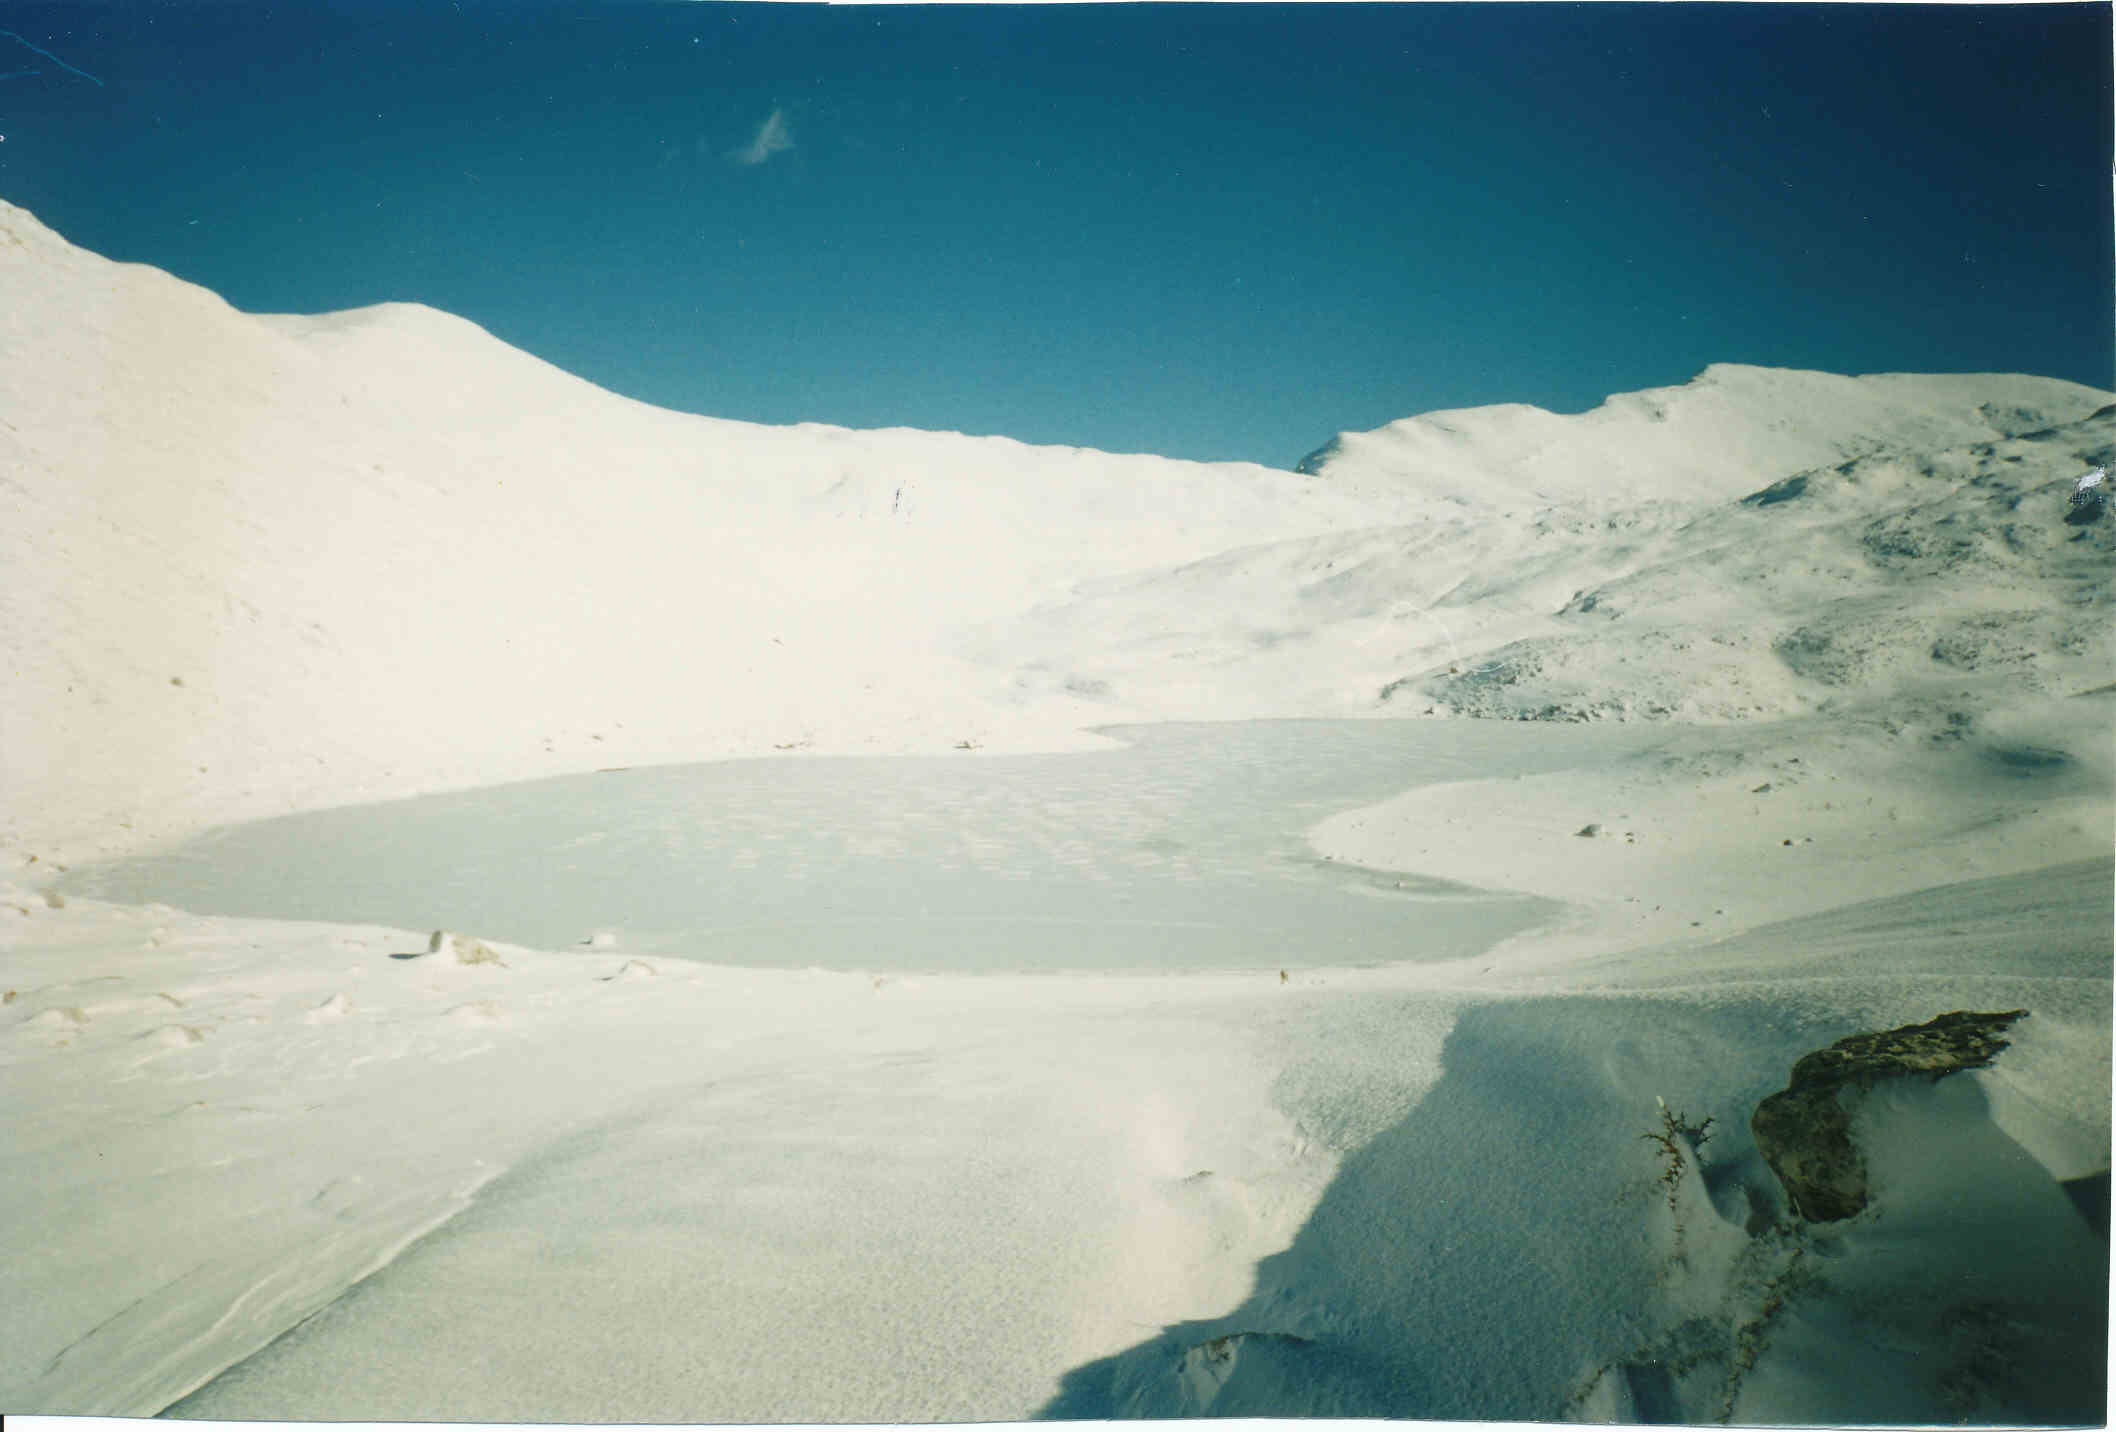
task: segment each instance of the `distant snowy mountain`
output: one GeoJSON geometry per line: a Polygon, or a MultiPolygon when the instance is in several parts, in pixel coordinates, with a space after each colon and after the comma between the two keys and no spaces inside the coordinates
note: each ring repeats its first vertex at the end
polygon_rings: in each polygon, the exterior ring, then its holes
{"type": "Polygon", "coordinates": [[[1672,716],[1709,720],[1788,713],[1926,687],[1942,723],[1960,691],[2061,690],[2111,678],[2105,562],[2116,524],[2062,524],[2071,482],[2110,454],[2109,394],[2027,376],[1841,377],[1728,366],[1570,418],[1516,405],[1428,415],[1339,439],[1302,474],[931,433],[760,426],[663,411],[594,388],[449,315],[402,303],[314,317],[252,316],[158,270],[103,260],[0,203],[0,473],[12,500],[0,540],[9,695],[0,716],[6,835],[87,850],[129,845],[206,821],[605,766],[787,750],[1054,749],[1109,720],[1280,715],[1672,716]]]}
{"type": "Polygon", "coordinates": [[[2116,414],[2107,394],[2065,382],[2006,375],[1849,377],[1717,366],[1684,387],[1619,397],[1577,418],[1514,406],[1429,415],[1337,441],[1309,466],[1319,482],[1439,501],[1416,523],[1279,542],[1095,583],[987,638],[987,654],[1016,653],[1025,685],[1050,684],[1153,715],[1413,714],[1572,720],[1642,717],[1726,721],[1893,703],[1898,721],[1959,725],[1995,703],[2091,688],[2116,678],[2108,610],[2116,523],[2065,523],[2076,479],[2116,453],[2116,414]]]}
{"type": "Polygon", "coordinates": [[[1613,396],[1591,412],[1567,417],[1518,403],[1433,413],[1401,420],[1371,432],[1341,434],[1298,466],[1344,486],[1393,483],[1413,475],[1421,493],[1480,511],[1561,506],[1590,512],[1660,500],[1696,501],[1753,491],[1758,473],[1794,473],[1888,450],[1925,451],[2014,436],[2083,417],[2110,396],[2064,381],[2005,374],[1888,374],[1852,376],[1715,363],[1688,384],[1613,396]]]}

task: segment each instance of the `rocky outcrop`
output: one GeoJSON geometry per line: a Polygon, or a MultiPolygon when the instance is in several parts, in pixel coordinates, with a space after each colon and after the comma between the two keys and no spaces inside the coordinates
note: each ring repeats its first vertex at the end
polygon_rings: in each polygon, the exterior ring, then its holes
{"type": "Polygon", "coordinates": [[[2067,524],[2080,525],[2099,520],[2106,510],[2108,495],[2105,472],[2099,468],[2078,479],[2069,498],[2064,520],[2067,524]]]}
{"type": "Polygon", "coordinates": [[[1813,1222],[1850,1218],[1868,1205],[1866,1161],[1852,1136],[1851,1111],[1859,1096],[1890,1080],[1921,1079],[1930,1082],[1964,1070],[1987,1067],[2008,1045],[2005,1033],[2027,1010],[1996,1013],[1952,1012],[1921,1024],[1855,1035],[1801,1058],[1793,1067],[1788,1087],[1761,1102],[1750,1121],[1756,1147],[1785,1188],[1799,1216],[1813,1222]]]}

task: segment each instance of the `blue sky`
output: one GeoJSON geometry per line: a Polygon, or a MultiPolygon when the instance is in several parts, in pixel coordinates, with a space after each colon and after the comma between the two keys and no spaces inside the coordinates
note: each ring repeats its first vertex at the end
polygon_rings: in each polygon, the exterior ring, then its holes
{"type": "Polygon", "coordinates": [[[1610,393],[1683,381],[1714,360],[1858,371],[2027,371],[2112,386],[2109,6],[1441,5],[734,6],[645,0],[250,3],[246,0],[1,1],[0,192],[88,248],[170,269],[253,311],[318,311],[402,298],[446,308],[600,385],[670,407],[748,420],[950,429],[1127,451],[1290,464],[1334,434],[1441,407],[1515,401],[1578,412],[1610,393]]]}

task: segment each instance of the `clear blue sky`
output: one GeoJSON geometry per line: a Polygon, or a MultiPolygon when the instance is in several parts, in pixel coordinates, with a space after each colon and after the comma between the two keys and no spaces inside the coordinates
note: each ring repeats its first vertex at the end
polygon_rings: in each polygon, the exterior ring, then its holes
{"type": "Polygon", "coordinates": [[[2024,371],[2112,385],[2109,6],[1222,5],[835,7],[588,0],[254,3],[238,0],[1,1],[0,192],[88,248],[170,269],[253,311],[320,311],[400,298],[440,306],[603,386],[670,407],[735,418],[1000,432],[1030,441],[1288,465],[1335,433],[1438,408],[1515,400],[1576,412],[1615,392],[1682,381],[1716,360],[1851,371],[2024,371]]]}

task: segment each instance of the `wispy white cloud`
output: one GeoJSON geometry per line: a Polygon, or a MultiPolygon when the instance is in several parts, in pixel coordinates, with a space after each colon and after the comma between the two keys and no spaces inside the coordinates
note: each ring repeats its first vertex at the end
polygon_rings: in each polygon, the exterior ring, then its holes
{"type": "Polygon", "coordinates": [[[793,148],[793,141],[785,123],[782,110],[775,108],[764,121],[749,144],[733,152],[730,156],[735,162],[747,166],[762,164],[775,154],[793,148]]]}

